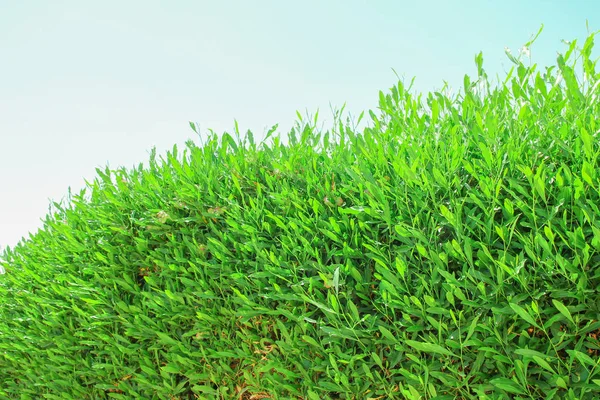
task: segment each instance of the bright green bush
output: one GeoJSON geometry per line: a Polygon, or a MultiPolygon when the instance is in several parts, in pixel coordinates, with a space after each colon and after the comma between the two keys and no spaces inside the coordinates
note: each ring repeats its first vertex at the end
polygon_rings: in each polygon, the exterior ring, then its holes
{"type": "Polygon", "coordinates": [[[438,91],[418,99],[401,82],[379,97],[380,116],[370,111],[371,125],[360,134],[338,118],[333,131],[322,134],[315,129],[316,122],[299,120],[285,145],[270,132],[271,145],[256,145],[251,134],[236,141],[227,133],[219,140],[214,134],[200,147],[189,141],[182,156],[175,147],[164,159],[152,155],[148,168],[98,171],[98,178],[66,204],[56,204],[41,230],[4,253],[0,262],[7,272],[0,276],[0,397],[34,399],[217,399],[313,399],[592,398],[600,396],[599,350],[600,318],[599,104],[600,80],[591,57],[593,34],[579,51],[574,41],[556,65],[541,72],[510,55],[515,65],[503,82],[492,87],[477,55],[478,79],[464,78],[464,93],[452,98],[438,91]],[[583,69],[573,59],[578,54],[583,69]]]}

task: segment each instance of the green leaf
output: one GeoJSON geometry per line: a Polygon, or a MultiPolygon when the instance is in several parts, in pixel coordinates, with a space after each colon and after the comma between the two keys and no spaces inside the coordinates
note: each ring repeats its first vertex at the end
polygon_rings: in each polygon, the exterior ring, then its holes
{"type": "Polygon", "coordinates": [[[595,176],[595,172],[594,169],[591,164],[584,160],[583,164],[582,173],[582,177],[590,186],[594,186],[594,184],[593,180],[595,176]]]}
{"type": "Polygon", "coordinates": [[[303,335],[302,338],[304,341],[311,345],[320,349],[322,346],[313,338],[307,335],[303,335]]]}
{"type": "Polygon", "coordinates": [[[349,299],[347,301],[347,307],[349,310],[354,323],[358,323],[360,320],[360,315],[358,310],[355,304],[349,299]]]}
{"type": "Polygon", "coordinates": [[[473,334],[477,325],[480,315],[477,315],[473,320],[470,325],[468,329],[467,335],[465,341],[465,342],[468,341],[473,334]]]}
{"type": "Polygon", "coordinates": [[[426,258],[429,258],[429,255],[426,248],[425,247],[418,243],[415,246],[418,251],[420,255],[426,258]]]}
{"type": "Polygon", "coordinates": [[[161,368],[164,371],[168,373],[175,374],[177,374],[181,372],[180,368],[179,368],[175,365],[169,364],[161,368]]]}
{"type": "Polygon", "coordinates": [[[546,202],[546,194],[545,185],[544,181],[543,176],[536,174],[533,178],[534,187],[539,196],[541,197],[544,202],[546,202]]]}
{"type": "Polygon", "coordinates": [[[584,146],[584,150],[588,159],[591,159],[593,156],[593,139],[592,137],[584,127],[581,127],[580,134],[580,136],[584,146]]]}
{"type": "Polygon", "coordinates": [[[308,389],[308,394],[309,400],[319,400],[322,398],[316,392],[309,390],[308,389]]]}
{"type": "Polygon", "coordinates": [[[373,359],[380,368],[384,369],[384,367],[381,359],[377,353],[373,352],[371,352],[371,355],[373,359]]]}
{"type": "Polygon", "coordinates": [[[440,205],[440,211],[443,216],[444,216],[452,226],[456,226],[455,217],[453,213],[449,211],[449,209],[444,205],[440,205]]]}
{"type": "Polygon", "coordinates": [[[517,383],[507,378],[497,378],[490,380],[490,383],[496,387],[509,393],[518,394],[524,394],[525,392],[517,383]]]}
{"type": "Polygon", "coordinates": [[[447,349],[439,345],[431,343],[414,341],[412,340],[406,340],[405,343],[417,350],[428,353],[435,353],[444,355],[448,356],[452,356],[456,357],[456,355],[447,349]]]}
{"type": "Polygon", "coordinates": [[[177,345],[181,343],[177,341],[172,338],[168,335],[162,332],[156,332],[157,335],[160,339],[160,341],[167,345],[177,345]]]}
{"type": "Polygon", "coordinates": [[[546,360],[547,359],[555,359],[555,357],[550,357],[547,355],[537,351],[529,349],[515,349],[515,354],[521,355],[525,357],[531,358],[535,362],[543,368],[550,372],[554,374],[556,373],[554,370],[546,360]]]}
{"type": "Polygon", "coordinates": [[[509,48],[505,48],[505,53],[506,55],[509,59],[512,62],[516,65],[519,65],[520,63],[520,61],[515,58],[511,53],[509,48]]]}
{"type": "Polygon", "coordinates": [[[432,102],[431,106],[432,112],[432,122],[435,124],[437,122],[439,115],[439,105],[438,101],[434,99],[432,102]]]}
{"type": "Polygon", "coordinates": [[[386,328],[382,326],[379,326],[378,328],[382,335],[384,337],[394,343],[398,342],[398,338],[397,338],[386,328]]]}
{"type": "Polygon", "coordinates": [[[465,91],[465,92],[469,92],[471,88],[471,83],[470,78],[468,75],[464,75],[463,82],[464,87],[465,91]]]}
{"type": "Polygon", "coordinates": [[[340,268],[338,267],[334,270],[333,279],[333,284],[336,294],[340,293],[339,292],[339,272],[340,268]]]}
{"type": "Polygon", "coordinates": [[[531,358],[536,356],[539,357],[544,358],[548,357],[547,355],[538,351],[530,349],[522,349],[520,348],[515,350],[515,354],[516,354],[531,358]]]}
{"type": "Polygon", "coordinates": [[[594,367],[596,366],[596,363],[591,357],[584,353],[576,350],[566,350],[569,355],[578,359],[582,365],[588,365],[594,367]]]}
{"type": "Polygon", "coordinates": [[[564,316],[574,325],[575,325],[575,323],[571,314],[568,308],[561,302],[553,298],[552,302],[555,307],[560,313],[564,316]]]}
{"type": "MultiPolygon", "coordinates": [[[[569,66],[565,62],[568,57],[568,52],[565,58],[563,55],[559,55],[557,59],[558,66],[561,71],[567,87],[567,95],[569,99],[577,104],[583,100],[583,96],[580,90],[574,70],[569,66]]],[[[572,48],[574,48],[574,42],[572,48]]]]}
{"type": "Polygon", "coordinates": [[[548,371],[553,374],[556,374],[555,370],[554,370],[546,360],[540,357],[536,356],[534,356],[533,359],[537,364],[548,371]]]}
{"type": "Polygon", "coordinates": [[[478,73],[478,77],[480,78],[484,75],[484,71],[482,67],[483,61],[483,54],[481,51],[476,55],[475,60],[477,67],[478,73]]]}
{"type": "Polygon", "coordinates": [[[485,162],[490,169],[493,165],[493,158],[491,150],[482,142],[478,142],[478,146],[485,162]]]}
{"type": "Polygon", "coordinates": [[[524,309],[520,306],[514,303],[509,304],[512,310],[516,313],[524,320],[535,327],[539,329],[542,329],[537,323],[533,317],[524,309]]]}
{"type": "Polygon", "coordinates": [[[395,259],[395,263],[396,269],[402,278],[404,278],[406,273],[407,268],[406,264],[403,259],[399,258],[401,257],[396,257],[395,259]]]}

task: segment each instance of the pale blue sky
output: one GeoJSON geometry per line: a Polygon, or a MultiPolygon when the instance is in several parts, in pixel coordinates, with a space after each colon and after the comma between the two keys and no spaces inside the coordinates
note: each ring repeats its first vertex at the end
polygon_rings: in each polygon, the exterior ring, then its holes
{"type": "Polygon", "coordinates": [[[75,193],[84,186],[84,179],[93,180],[96,166],[130,167],[146,160],[153,145],[161,153],[195,136],[187,121],[197,121],[203,130],[231,131],[236,118],[242,130],[251,129],[259,141],[267,128],[278,122],[283,134],[294,124],[296,110],[312,113],[318,109],[326,128],[331,121],[330,104],[339,108],[345,101],[352,116],[377,107],[378,90],[386,90],[397,81],[392,68],[409,80],[416,75],[415,89],[423,92],[441,88],[445,79],[458,90],[464,74],[476,75],[473,59],[477,52],[484,51],[484,66],[491,77],[511,68],[503,50],[506,45],[515,53],[544,23],[544,31],[532,49],[533,60],[542,66],[554,63],[556,51],[565,49],[560,39],[586,38],[586,18],[592,31],[600,29],[600,0],[406,1],[186,1],[18,1],[0,0],[0,247],[15,245],[21,237],[38,229],[48,209],[49,199],[60,200],[70,186],[75,193]]]}

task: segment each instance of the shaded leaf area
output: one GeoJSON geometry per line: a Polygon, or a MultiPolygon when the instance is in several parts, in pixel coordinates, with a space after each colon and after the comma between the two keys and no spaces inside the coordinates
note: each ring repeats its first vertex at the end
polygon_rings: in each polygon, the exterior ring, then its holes
{"type": "Polygon", "coordinates": [[[162,158],[153,153],[147,168],[97,170],[97,178],[65,204],[55,202],[41,230],[3,253],[0,263],[7,272],[0,277],[0,394],[3,398],[158,399],[316,399],[593,398],[600,395],[599,356],[600,213],[598,145],[600,84],[591,55],[594,35],[590,35],[580,50],[573,41],[553,66],[542,72],[509,54],[514,66],[500,85],[489,84],[480,54],[476,57],[477,79],[465,75],[463,92],[453,97],[444,90],[416,97],[402,81],[379,95],[379,115],[370,110],[370,126],[360,133],[338,113],[332,131],[318,132],[316,119],[299,119],[284,145],[273,127],[262,144],[255,143],[252,134],[211,136],[201,146],[190,141],[182,152],[176,147],[162,158]],[[583,60],[581,73],[575,59],[583,60]]]}

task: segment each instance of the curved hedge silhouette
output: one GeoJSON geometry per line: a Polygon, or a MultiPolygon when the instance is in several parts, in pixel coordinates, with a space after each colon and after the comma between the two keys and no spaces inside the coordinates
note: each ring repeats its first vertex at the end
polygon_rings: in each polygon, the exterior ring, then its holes
{"type": "Polygon", "coordinates": [[[515,66],[498,86],[490,85],[479,54],[476,59],[478,78],[465,77],[463,93],[453,97],[439,91],[418,98],[401,82],[379,96],[379,116],[370,110],[370,125],[361,134],[338,117],[332,131],[316,132],[316,121],[299,120],[285,144],[270,131],[263,143],[256,145],[250,132],[244,139],[212,135],[201,147],[190,141],[182,154],[176,147],[158,160],[153,152],[148,168],[99,170],[97,179],[64,204],[55,203],[41,230],[3,253],[0,263],[7,273],[0,275],[0,395],[7,398],[90,399],[185,399],[202,398],[245,399],[319,399],[586,398],[600,395],[599,356],[600,312],[599,107],[600,80],[591,57],[594,35],[590,35],[580,49],[574,41],[553,67],[541,72],[508,54],[515,66]]]}

